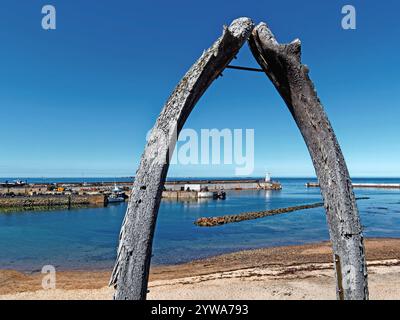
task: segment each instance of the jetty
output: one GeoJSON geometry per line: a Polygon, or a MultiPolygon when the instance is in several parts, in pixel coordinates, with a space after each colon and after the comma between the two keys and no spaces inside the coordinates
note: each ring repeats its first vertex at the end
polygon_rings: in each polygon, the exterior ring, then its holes
{"type": "MultiPolygon", "coordinates": [[[[209,191],[230,190],[281,190],[282,186],[280,182],[271,180],[267,181],[263,179],[257,179],[191,179],[167,180],[164,185],[164,190],[171,191],[184,191],[188,189],[193,190],[208,189],[209,191]]],[[[93,192],[103,192],[110,191],[115,186],[115,182],[67,182],[65,183],[28,183],[22,186],[8,185],[0,185],[0,195],[8,193],[12,193],[16,195],[32,195],[50,193],[62,193],[69,192],[83,194],[93,192]]],[[[124,191],[130,191],[133,186],[133,180],[128,181],[119,181],[118,186],[124,191]]]]}
{"type": "Polygon", "coordinates": [[[165,184],[165,189],[171,191],[184,191],[188,189],[192,190],[197,189],[207,189],[211,191],[226,190],[282,190],[282,184],[276,181],[266,181],[262,179],[249,179],[241,180],[237,180],[193,180],[167,181],[165,184]]]}
{"type": "MultiPolygon", "coordinates": [[[[374,183],[352,183],[353,188],[367,188],[386,189],[400,189],[400,184],[394,184],[374,183]]],[[[306,183],[306,185],[307,188],[319,188],[320,186],[320,184],[315,182],[310,182],[306,183]]]]}
{"type": "Polygon", "coordinates": [[[219,199],[225,199],[225,190],[281,190],[282,186],[278,181],[272,181],[269,172],[264,179],[220,180],[207,180],[167,181],[164,186],[162,197],[170,199],[181,199],[185,200],[190,199],[208,198],[219,199]]]}

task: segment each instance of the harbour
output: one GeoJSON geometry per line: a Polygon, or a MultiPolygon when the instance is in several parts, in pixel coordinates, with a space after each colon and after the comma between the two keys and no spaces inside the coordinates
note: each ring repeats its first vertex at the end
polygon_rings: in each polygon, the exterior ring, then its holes
{"type": "MultiPolygon", "coordinates": [[[[176,264],[241,250],[312,243],[329,240],[324,207],[307,208],[283,214],[272,214],[267,212],[279,213],[281,208],[291,208],[322,203],[319,188],[305,188],[308,178],[277,178],[283,187],[280,191],[259,189],[235,190],[224,190],[227,194],[224,201],[207,198],[178,200],[163,198],[161,202],[154,242],[152,265],[176,264]],[[227,223],[215,228],[200,227],[194,224],[199,219],[243,214],[244,219],[260,212],[269,213],[255,220],[246,220],[236,223],[227,223]]],[[[53,207],[51,211],[46,208],[29,209],[22,212],[16,209],[0,214],[0,263],[3,269],[11,269],[25,271],[33,271],[46,264],[52,264],[59,270],[87,270],[111,268],[115,259],[118,239],[115,235],[119,231],[127,206],[127,201],[102,206],[72,207],[69,210],[63,207],[53,207]]],[[[364,226],[364,232],[367,237],[378,237],[393,238],[400,237],[400,192],[396,189],[355,189],[356,196],[370,198],[357,202],[364,226]]],[[[394,184],[400,182],[400,179],[385,179],[354,179],[354,183],[373,183],[394,184]]],[[[106,184],[110,192],[114,187],[114,178],[106,184]]],[[[123,187],[124,183],[118,181],[116,186],[123,187]]],[[[205,182],[219,179],[200,179],[205,182]]],[[[186,182],[193,179],[175,179],[186,182]]],[[[133,184],[127,180],[127,185],[133,184]]]]}
{"type": "MultiPolygon", "coordinates": [[[[113,181],[86,181],[45,182],[14,179],[0,183],[0,212],[16,210],[21,211],[44,209],[49,210],[62,208],[70,209],[76,207],[103,207],[113,203],[127,201],[131,194],[133,186],[133,179],[121,179],[113,181]]],[[[247,190],[262,190],[274,192],[281,192],[283,188],[280,178],[274,180],[268,173],[265,178],[227,179],[205,178],[201,179],[172,179],[165,182],[162,198],[171,201],[203,201],[208,199],[219,200],[225,200],[227,196],[227,191],[243,192],[247,190]]],[[[354,189],[375,189],[400,190],[400,183],[394,183],[388,179],[384,181],[372,182],[365,180],[352,183],[354,189]]],[[[319,183],[315,181],[308,181],[303,184],[308,189],[319,189],[319,183]]]]}
{"type": "MultiPolygon", "coordinates": [[[[122,202],[126,201],[130,196],[133,186],[133,181],[107,182],[84,182],[48,183],[30,183],[20,180],[6,181],[0,185],[0,209],[22,208],[26,210],[31,208],[38,207],[56,208],[62,206],[70,208],[72,206],[105,206],[109,203],[122,202]]],[[[226,190],[271,190],[278,191],[282,189],[282,185],[278,181],[274,181],[268,176],[264,179],[247,179],[225,180],[221,179],[189,180],[175,180],[166,182],[161,196],[166,199],[181,200],[193,200],[210,198],[215,200],[219,199],[224,200],[226,197],[226,190]]]]}

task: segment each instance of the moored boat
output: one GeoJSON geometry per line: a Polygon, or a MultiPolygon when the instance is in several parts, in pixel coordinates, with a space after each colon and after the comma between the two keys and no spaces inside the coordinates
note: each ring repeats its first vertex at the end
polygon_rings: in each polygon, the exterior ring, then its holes
{"type": "Polygon", "coordinates": [[[217,194],[217,198],[223,200],[227,199],[226,198],[226,192],[224,191],[219,191],[217,194]]]}
{"type": "Polygon", "coordinates": [[[217,192],[203,191],[199,191],[198,194],[198,198],[214,198],[214,197],[216,193],[217,192]]]}
{"type": "Polygon", "coordinates": [[[0,186],[3,187],[23,187],[27,185],[27,183],[26,181],[18,180],[14,180],[13,182],[5,181],[4,183],[0,183],[0,186]]]}
{"type": "Polygon", "coordinates": [[[109,203],[124,202],[126,198],[126,196],[124,192],[119,188],[115,184],[111,194],[109,195],[107,200],[108,200],[109,203]]]}
{"type": "Polygon", "coordinates": [[[108,196],[108,199],[107,199],[109,203],[122,202],[123,202],[126,200],[122,197],[114,194],[110,194],[112,195],[108,196]]]}

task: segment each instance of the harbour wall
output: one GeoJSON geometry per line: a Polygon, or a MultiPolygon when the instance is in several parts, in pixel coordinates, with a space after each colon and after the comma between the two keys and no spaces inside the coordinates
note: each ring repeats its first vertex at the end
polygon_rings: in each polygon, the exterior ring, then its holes
{"type": "Polygon", "coordinates": [[[0,208],[24,208],[47,207],[55,207],[60,206],[64,207],[83,206],[103,206],[107,204],[107,199],[105,195],[100,194],[98,195],[50,195],[30,196],[0,197],[0,208]]]}
{"type": "Polygon", "coordinates": [[[269,182],[253,180],[247,181],[202,181],[180,182],[165,182],[165,189],[169,191],[180,191],[186,187],[191,186],[200,185],[201,188],[206,188],[211,191],[228,190],[257,190],[261,189],[274,190],[278,190],[282,189],[281,184],[276,182],[269,182]]]}
{"type": "MultiPolygon", "coordinates": [[[[272,190],[280,190],[282,187],[279,182],[265,182],[264,180],[252,179],[248,179],[244,180],[191,180],[169,181],[165,181],[165,190],[172,191],[186,191],[186,187],[189,186],[193,187],[198,186],[201,188],[207,188],[211,191],[228,190],[257,190],[261,189],[272,190]]],[[[61,193],[56,191],[48,191],[49,187],[54,187],[54,185],[48,184],[29,184],[21,187],[0,187],[0,195],[13,194],[17,196],[30,196],[61,193]]],[[[113,183],[94,183],[90,184],[74,183],[61,183],[56,186],[77,194],[94,193],[101,193],[110,192],[114,185],[113,183]]],[[[121,182],[117,185],[128,193],[133,187],[133,182],[121,182]]]]}
{"type": "Polygon", "coordinates": [[[162,198],[170,199],[173,200],[184,199],[189,200],[193,199],[194,200],[198,199],[198,192],[194,191],[163,191],[162,194],[162,198]]]}

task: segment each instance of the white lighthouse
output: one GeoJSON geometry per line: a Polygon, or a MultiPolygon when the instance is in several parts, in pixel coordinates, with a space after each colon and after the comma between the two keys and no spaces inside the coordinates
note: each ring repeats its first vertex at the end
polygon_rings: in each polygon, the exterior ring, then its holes
{"type": "Polygon", "coordinates": [[[268,172],[267,171],[265,178],[265,182],[270,183],[271,181],[271,174],[268,172]]]}

